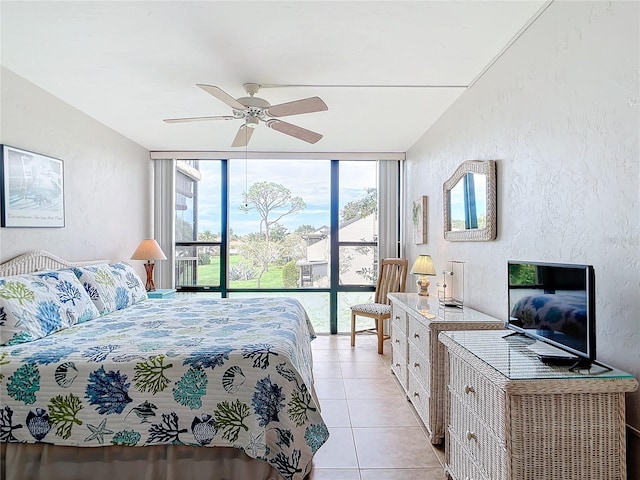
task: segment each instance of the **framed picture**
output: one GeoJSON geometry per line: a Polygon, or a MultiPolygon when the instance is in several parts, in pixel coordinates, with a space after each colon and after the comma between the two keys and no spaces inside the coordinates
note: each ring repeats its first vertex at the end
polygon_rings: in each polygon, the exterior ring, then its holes
{"type": "Polygon", "coordinates": [[[0,185],[1,199],[1,227],[65,227],[64,196],[64,174],[63,161],[53,158],[6,145],[2,145],[0,168],[2,175],[2,181],[0,185]]]}
{"type": "Polygon", "coordinates": [[[427,196],[422,196],[412,204],[412,218],[414,237],[414,244],[423,244],[427,243],[427,196]]]}

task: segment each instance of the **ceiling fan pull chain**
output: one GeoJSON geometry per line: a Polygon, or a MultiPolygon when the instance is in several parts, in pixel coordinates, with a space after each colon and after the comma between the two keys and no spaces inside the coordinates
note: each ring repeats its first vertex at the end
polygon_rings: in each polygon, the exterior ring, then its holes
{"type": "MultiPolygon", "coordinates": [[[[248,138],[245,144],[245,208],[248,208],[248,200],[247,202],[248,196],[248,154],[247,152],[248,138]]],[[[245,135],[247,135],[247,130],[249,129],[245,129],[245,135]]]]}

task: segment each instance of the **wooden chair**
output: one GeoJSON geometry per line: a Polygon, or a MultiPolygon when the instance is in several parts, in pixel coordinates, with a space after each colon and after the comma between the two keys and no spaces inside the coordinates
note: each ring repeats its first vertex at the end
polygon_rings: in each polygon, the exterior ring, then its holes
{"type": "Polygon", "coordinates": [[[388,258],[382,260],[380,267],[374,299],[374,303],[368,303],[351,306],[351,346],[355,346],[355,337],[356,333],[365,332],[373,332],[377,333],[378,341],[378,353],[383,354],[383,341],[391,337],[384,334],[384,320],[391,318],[391,307],[390,302],[387,297],[387,293],[400,292],[405,292],[406,286],[406,280],[408,269],[408,260],[401,258],[388,258]],[[375,320],[375,327],[356,331],[356,316],[361,316],[371,318],[375,320]]]}

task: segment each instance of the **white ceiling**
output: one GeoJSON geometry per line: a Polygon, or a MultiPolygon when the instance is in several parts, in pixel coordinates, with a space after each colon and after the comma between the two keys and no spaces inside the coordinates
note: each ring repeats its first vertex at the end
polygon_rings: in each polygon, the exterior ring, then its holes
{"type": "Polygon", "coordinates": [[[230,145],[242,120],[165,124],[163,118],[230,115],[231,108],[195,86],[196,82],[218,86],[234,97],[246,96],[241,84],[251,82],[263,85],[258,95],[273,104],[319,95],[328,106],[328,111],[287,117],[283,120],[325,135],[317,144],[311,145],[260,125],[249,143],[249,151],[316,152],[406,152],[437,119],[549,2],[545,1],[293,1],[229,1],[44,2],[0,1],[2,65],[149,150],[232,150],[230,145]]]}

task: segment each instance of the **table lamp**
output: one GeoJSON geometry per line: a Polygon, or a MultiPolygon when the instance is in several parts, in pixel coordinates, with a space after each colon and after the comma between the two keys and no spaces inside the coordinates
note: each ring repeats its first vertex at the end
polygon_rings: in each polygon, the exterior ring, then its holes
{"type": "Polygon", "coordinates": [[[146,291],[156,291],[153,275],[154,264],[151,260],[166,260],[166,257],[156,240],[152,239],[143,239],[133,254],[131,259],[136,260],[148,260],[144,265],[147,274],[146,287],[145,285],[146,291]]]}
{"type": "Polygon", "coordinates": [[[426,276],[433,276],[436,274],[432,259],[429,255],[419,255],[416,259],[413,265],[410,273],[417,275],[419,275],[417,280],[418,290],[418,296],[429,296],[429,291],[430,281],[426,276]]]}

